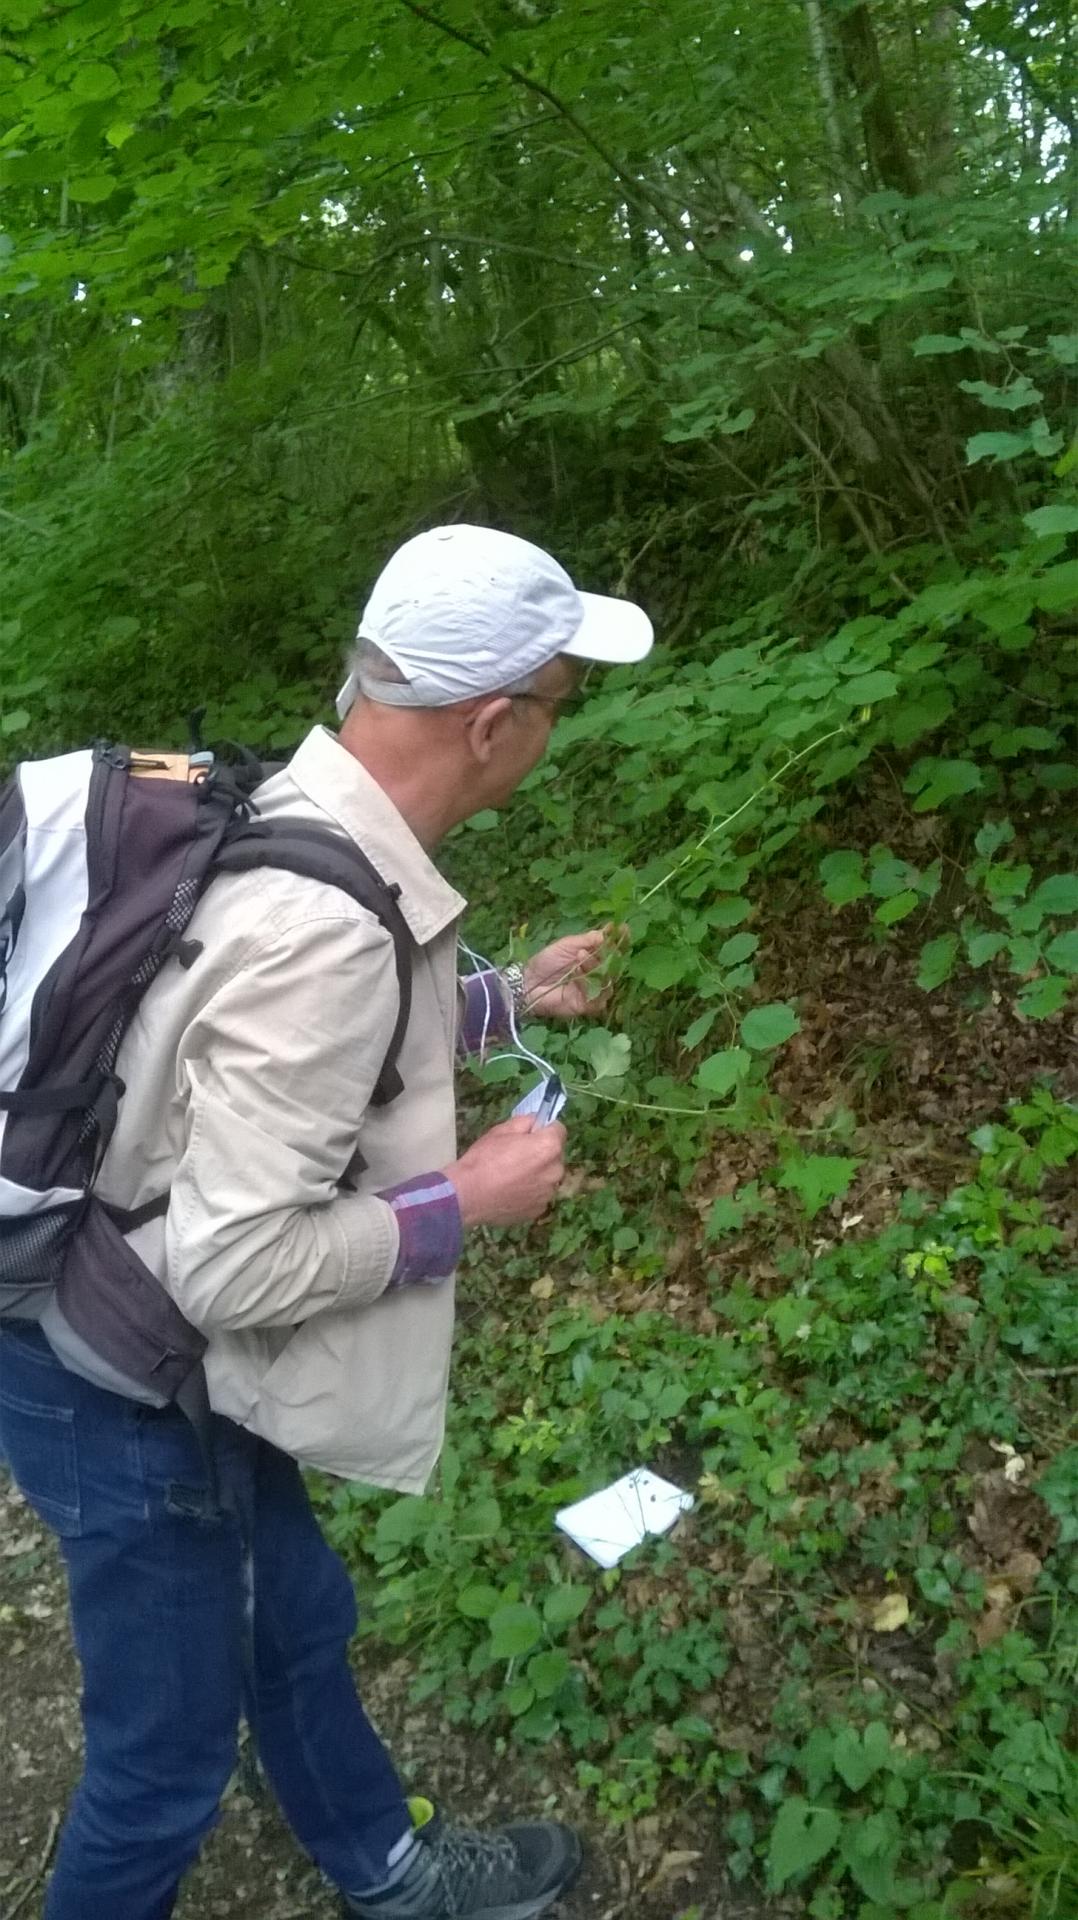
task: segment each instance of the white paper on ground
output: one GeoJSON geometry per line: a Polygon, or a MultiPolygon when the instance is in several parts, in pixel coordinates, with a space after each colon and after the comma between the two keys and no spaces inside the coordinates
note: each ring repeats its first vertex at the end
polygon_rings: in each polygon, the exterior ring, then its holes
{"type": "Polygon", "coordinates": [[[682,1514],[694,1506],[694,1497],[642,1467],[625,1475],[610,1486],[556,1513],[555,1525],[604,1568],[611,1568],[649,1535],[665,1534],[682,1514]]]}

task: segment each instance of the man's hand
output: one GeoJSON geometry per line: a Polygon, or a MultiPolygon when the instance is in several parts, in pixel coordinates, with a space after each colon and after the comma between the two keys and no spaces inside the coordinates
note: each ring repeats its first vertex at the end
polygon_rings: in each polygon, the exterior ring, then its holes
{"type": "Polygon", "coordinates": [[[445,1173],[456,1189],[463,1225],[509,1226],[537,1220],[550,1207],[564,1176],[565,1127],[555,1123],[536,1129],[531,1115],[511,1118],[482,1135],[445,1173]]]}
{"type": "Polygon", "coordinates": [[[525,1013],[548,1019],[568,1019],[602,1013],[609,1001],[610,989],[591,991],[587,977],[601,962],[611,929],[601,929],[564,937],[553,943],[531,959],[524,967],[525,1013]]]}

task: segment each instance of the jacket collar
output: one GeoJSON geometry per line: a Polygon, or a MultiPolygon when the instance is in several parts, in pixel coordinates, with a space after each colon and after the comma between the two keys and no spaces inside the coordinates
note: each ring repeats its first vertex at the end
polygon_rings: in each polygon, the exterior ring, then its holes
{"type": "Polygon", "coordinates": [[[372,776],[325,727],[318,726],[307,736],[289,763],[289,775],[309,800],[333,819],[374,864],[385,880],[401,887],[399,906],[416,943],[426,944],[459,918],[468,903],[441,875],[393,803],[372,776]]]}

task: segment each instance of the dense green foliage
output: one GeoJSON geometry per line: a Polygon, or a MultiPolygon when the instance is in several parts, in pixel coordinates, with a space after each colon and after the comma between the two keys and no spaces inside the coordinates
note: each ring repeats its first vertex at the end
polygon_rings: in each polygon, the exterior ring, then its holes
{"type": "MultiPolygon", "coordinates": [[[[673,1804],[685,1780],[716,1815],[736,1873],[803,1897],[814,1920],[936,1914],[1014,1871],[985,1913],[1073,1913],[1075,1612],[1074,1235],[1063,1204],[1073,1147],[1078,669],[1077,19],[1069,0],[628,0],[616,13],[568,0],[372,0],[366,5],[13,1],[0,40],[6,98],[0,243],[0,750],[8,758],[109,733],[180,743],[189,711],[207,705],[207,733],[286,750],[326,708],[360,594],[395,540],[438,518],[485,520],[542,539],[588,584],[640,597],[663,641],[646,673],[604,678],[505,820],[480,816],[446,851],[475,902],[474,940],[496,950],[609,917],[633,931],[608,1025],[533,1036],[570,1079],[582,1188],[541,1236],[491,1247],[461,1360],[456,1432],[437,1495],[382,1512],[361,1491],[336,1497],[333,1525],[379,1580],[380,1626],[423,1643],[424,1677],[455,1713],[562,1746],[610,1813],[673,1804]],[[657,1448],[700,1494],[691,1527],[618,1578],[567,1567],[549,1541],[553,1507],[657,1448]],[[1018,1570],[972,1524],[1015,1457],[1029,1522],[1018,1570]],[[864,1659],[889,1592],[913,1609],[908,1666],[937,1674],[929,1692],[864,1659]],[[773,1586],[783,1669],[747,1686],[739,1613],[773,1586]],[[920,1024],[927,1067],[887,1024],[920,1024]],[[985,1085],[994,1104],[986,1132],[967,1109],[985,1085]],[[826,1041],[827,1022],[853,1020],[845,1049],[826,1041]],[[507,1286],[526,1293],[527,1316],[504,1313],[507,1286]],[[915,1170],[895,1150],[928,1136],[915,1170]]],[[[475,1085],[477,1110],[502,1112],[498,1062],[475,1085]]]]}

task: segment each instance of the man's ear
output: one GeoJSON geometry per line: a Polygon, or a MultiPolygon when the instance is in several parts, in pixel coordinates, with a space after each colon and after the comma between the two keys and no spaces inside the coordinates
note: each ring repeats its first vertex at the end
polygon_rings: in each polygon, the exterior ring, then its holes
{"type": "Polygon", "coordinates": [[[490,760],[499,742],[501,734],[512,712],[512,701],[508,696],[501,695],[480,701],[467,723],[466,733],[472,752],[481,764],[486,765],[490,760]]]}

